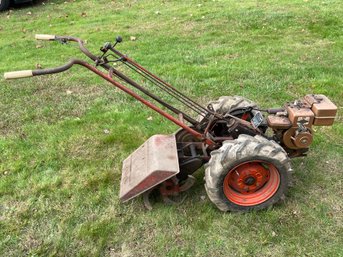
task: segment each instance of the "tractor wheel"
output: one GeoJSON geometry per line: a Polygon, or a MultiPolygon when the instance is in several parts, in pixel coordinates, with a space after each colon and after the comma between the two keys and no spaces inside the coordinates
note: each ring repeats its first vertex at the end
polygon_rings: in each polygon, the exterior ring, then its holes
{"type": "MultiPolygon", "coordinates": [[[[258,107],[256,103],[255,103],[250,100],[240,96],[221,96],[218,100],[212,101],[211,101],[207,104],[209,105],[211,104],[215,112],[222,114],[230,113],[232,110],[241,108],[250,107],[250,106],[256,108],[258,107]]],[[[199,115],[197,120],[200,121],[203,119],[203,115],[199,115]]],[[[256,111],[252,110],[252,115],[254,115],[256,111]]],[[[249,117],[250,119],[253,117],[249,117]]]]}
{"type": "Polygon", "coordinates": [[[261,136],[251,136],[242,134],[235,140],[225,141],[221,148],[211,152],[211,158],[208,164],[206,164],[205,177],[206,182],[205,187],[210,200],[222,211],[247,211],[264,209],[284,199],[287,190],[289,185],[291,168],[290,161],[286,153],[280,145],[261,136]]]}
{"type": "Polygon", "coordinates": [[[223,114],[225,114],[236,108],[243,108],[248,106],[257,107],[257,104],[248,99],[245,98],[240,96],[221,96],[218,100],[209,102],[213,107],[216,112],[223,114]]]}

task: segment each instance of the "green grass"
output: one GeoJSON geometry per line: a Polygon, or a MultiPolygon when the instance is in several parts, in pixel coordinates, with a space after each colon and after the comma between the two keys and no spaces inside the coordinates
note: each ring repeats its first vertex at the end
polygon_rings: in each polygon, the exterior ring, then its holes
{"type": "Polygon", "coordinates": [[[197,183],[188,193],[183,205],[170,207],[157,202],[152,212],[144,210],[141,198],[121,205],[118,199],[122,160],[153,134],[174,132],[176,127],[84,69],[77,67],[63,74],[13,81],[0,81],[0,256],[88,256],[92,255],[113,256],[343,256],[343,190],[342,186],[343,140],[342,108],[343,104],[343,24],[343,6],[340,0],[332,1],[223,1],[77,1],[46,1],[20,7],[8,13],[0,13],[0,73],[13,70],[32,69],[38,64],[45,68],[63,64],[72,56],[81,56],[73,46],[34,41],[34,34],[39,33],[76,36],[86,39],[91,50],[96,52],[104,42],[113,40],[116,35],[122,35],[125,41],[118,48],[195,99],[203,103],[222,95],[241,95],[253,100],[263,107],[275,107],[309,93],[325,93],[340,107],[334,127],[317,127],[314,142],[307,158],[293,160],[294,183],[284,204],[265,211],[243,214],[219,212],[205,196],[202,178],[203,170],[196,173],[197,183]],[[138,37],[136,41],[129,41],[130,36],[138,37]]]}

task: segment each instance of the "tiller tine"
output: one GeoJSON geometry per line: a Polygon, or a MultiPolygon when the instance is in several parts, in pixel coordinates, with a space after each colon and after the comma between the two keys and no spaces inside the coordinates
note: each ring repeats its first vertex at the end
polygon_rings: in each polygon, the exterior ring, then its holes
{"type": "Polygon", "coordinates": [[[195,177],[191,176],[193,175],[188,175],[188,178],[181,184],[179,188],[180,188],[180,192],[183,192],[188,190],[194,185],[196,181],[195,177]]]}
{"type": "Polygon", "coordinates": [[[151,189],[179,173],[179,165],[175,135],[155,135],[150,138],[136,150],[127,158],[124,160],[120,188],[120,200],[125,202],[151,189]]]}
{"type": "Polygon", "coordinates": [[[186,196],[180,198],[179,195],[180,192],[183,192],[191,188],[194,184],[196,180],[193,176],[189,175],[187,179],[186,180],[181,182],[181,184],[179,183],[177,178],[176,177],[172,177],[172,178],[165,181],[151,189],[145,192],[144,191],[143,198],[145,207],[149,210],[152,210],[152,205],[150,201],[150,195],[154,192],[158,191],[162,198],[164,202],[164,203],[172,205],[179,205],[183,203],[186,197],[186,196]]]}
{"type": "Polygon", "coordinates": [[[155,188],[151,188],[153,189],[150,189],[147,191],[143,193],[143,198],[144,206],[147,208],[145,209],[151,210],[153,209],[152,205],[150,201],[150,196],[152,192],[153,192],[155,188]]]}

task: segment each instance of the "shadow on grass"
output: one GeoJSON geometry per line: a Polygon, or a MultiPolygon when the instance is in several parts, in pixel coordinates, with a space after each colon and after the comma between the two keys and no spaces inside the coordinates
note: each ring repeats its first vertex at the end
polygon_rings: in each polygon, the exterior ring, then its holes
{"type": "Polygon", "coordinates": [[[9,10],[23,10],[28,9],[34,7],[32,8],[39,6],[49,4],[57,4],[65,2],[63,1],[50,1],[38,0],[34,0],[30,2],[20,3],[14,3],[14,1],[12,0],[9,7],[9,10]]]}

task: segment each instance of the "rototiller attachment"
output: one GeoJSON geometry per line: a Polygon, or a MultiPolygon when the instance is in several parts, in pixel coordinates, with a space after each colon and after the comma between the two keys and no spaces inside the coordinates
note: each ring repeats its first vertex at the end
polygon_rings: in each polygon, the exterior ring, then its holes
{"type": "Polygon", "coordinates": [[[64,72],[76,64],[85,67],[171,121],[181,128],[171,135],[154,135],[124,160],[120,190],[120,199],[124,202],[142,194],[147,208],[152,208],[148,198],[152,191],[159,192],[165,202],[174,203],[173,198],[181,192],[188,190],[194,183],[193,173],[205,164],[205,188],[210,199],[221,211],[245,211],[262,209],[272,205],[283,199],[289,185],[291,168],[290,157],[305,156],[313,139],[313,126],[329,126],[333,124],[338,109],[326,96],[310,94],[299,100],[287,103],[283,107],[262,110],[255,103],[238,96],[222,96],[218,100],[210,102],[206,107],[196,102],[119,51],[114,47],[123,40],[118,36],[115,43],[106,43],[100,48],[101,54],[97,56],[85,48],[82,40],[74,37],[47,35],[36,35],[36,39],[43,40],[58,41],[62,43],[74,42],[78,43],[81,51],[93,61],[93,65],[79,59],[72,59],[66,64],[57,68],[11,72],[3,74],[6,79],[20,78],[64,72]],[[162,99],[167,99],[177,101],[177,106],[162,99]],[[267,117],[263,116],[262,112],[267,113],[267,117]]]}

